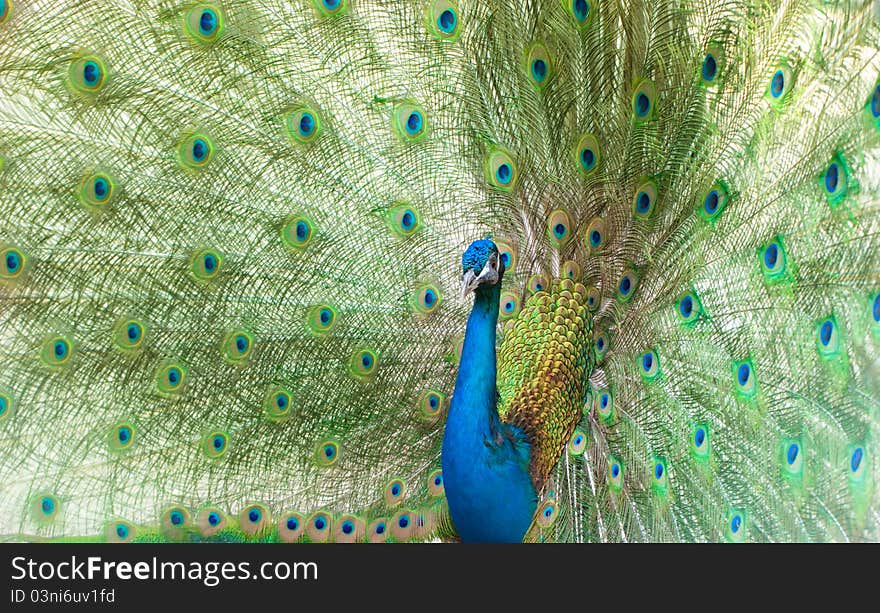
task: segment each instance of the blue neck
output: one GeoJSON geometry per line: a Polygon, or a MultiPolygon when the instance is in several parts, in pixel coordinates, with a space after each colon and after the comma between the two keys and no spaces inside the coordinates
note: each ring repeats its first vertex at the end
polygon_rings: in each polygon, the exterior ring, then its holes
{"type": "Polygon", "coordinates": [[[528,447],[521,432],[499,421],[497,408],[496,365],[495,345],[500,293],[500,283],[493,286],[477,288],[474,305],[468,320],[455,389],[451,402],[443,439],[442,466],[446,494],[453,522],[464,541],[520,541],[532,519],[536,504],[536,494],[527,470],[529,456],[528,447]]]}
{"type": "Polygon", "coordinates": [[[451,403],[450,416],[473,435],[478,435],[489,439],[492,435],[492,427],[496,432],[499,421],[497,409],[496,360],[496,332],[499,309],[500,283],[486,288],[481,287],[476,290],[474,304],[468,320],[455,388],[451,403]]]}

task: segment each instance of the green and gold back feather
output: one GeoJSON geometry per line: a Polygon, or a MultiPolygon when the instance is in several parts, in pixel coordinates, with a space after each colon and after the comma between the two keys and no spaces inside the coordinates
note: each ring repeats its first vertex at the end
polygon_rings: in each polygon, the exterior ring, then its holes
{"type": "Polygon", "coordinates": [[[397,0],[107,0],[0,0],[0,539],[374,541],[451,538],[439,461],[444,412],[452,390],[468,306],[458,295],[460,254],[470,241],[491,234],[505,258],[498,382],[502,413],[536,438],[533,476],[548,476],[531,539],[568,541],[877,540],[880,536],[880,375],[880,30],[873,2],[715,0],[708,2],[397,0]]]}

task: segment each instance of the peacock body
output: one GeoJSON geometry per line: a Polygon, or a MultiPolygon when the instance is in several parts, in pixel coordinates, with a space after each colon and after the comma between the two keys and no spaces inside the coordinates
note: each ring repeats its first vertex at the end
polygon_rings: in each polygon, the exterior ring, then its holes
{"type": "Polygon", "coordinates": [[[880,26],[871,2],[714,0],[707,2],[384,0],[0,0],[0,340],[0,535],[6,540],[400,541],[432,539],[574,541],[839,541],[880,539],[880,494],[876,489],[880,427],[880,26]]]}

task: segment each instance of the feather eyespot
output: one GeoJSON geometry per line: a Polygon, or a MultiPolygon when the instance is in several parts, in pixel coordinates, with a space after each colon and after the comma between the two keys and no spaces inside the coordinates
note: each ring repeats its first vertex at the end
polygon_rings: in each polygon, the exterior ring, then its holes
{"type": "Polygon", "coordinates": [[[652,216],[655,209],[658,193],[657,185],[652,181],[649,180],[642,183],[637,189],[633,201],[633,215],[638,219],[646,219],[652,216]]]}
{"type": "Polygon", "coordinates": [[[459,10],[457,5],[449,0],[436,0],[428,7],[428,23],[429,31],[437,38],[443,41],[453,41],[458,38],[460,31],[459,10]]]}
{"type": "Polygon", "coordinates": [[[593,13],[589,0],[570,0],[566,6],[570,15],[575,21],[580,28],[584,28],[592,21],[593,13]]]}
{"type": "Polygon", "coordinates": [[[867,453],[864,447],[859,445],[855,445],[850,447],[847,459],[848,477],[853,482],[858,482],[863,481],[867,472],[867,453]]]}
{"type": "Polygon", "coordinates": [[[77,93],[88,98],[94,96],[105,86],[107,79],[107,71],[104,63],[102,59],[96,55],[84,55],[74,60],[70,65],[68,71],[68,82],[73,90],[77,93]]]}
{"type": "Polygon", "coordinates": [[[731,509],[727,516],[726,523],[726,539],[730,542],[744,542],[746,533],[747,521],[746,514],[742,511],[737,509],[731,509]]]}
{"type": "Polygon", "coordinates": [[[657,379],[661,374],[659,355],[653,350],[649,350],[642,354],[639,359],[640,369],[641,374],[644,380],[648,382],[651,382],[657,379]]]}
{"type": "Polygon", "coordinates": [[[219,38],[224,28],[224,17],[222,12],[219,8],[212,4],[205,3],[193,6],[186,14],[184,20],[185,29],[192,39],[199,43],[209,43],[219,38]]]}
{"type": "Polygon", "coordinates": [[[348,8],[348,0],[312,0],[320,16],[325,17],[332,17],[346,12],[348,8]]]}
{"type": "Polygon", "coordinates": [[[263,409],[266,416],[269,420],[276,421],[283,420],[289,416],[292,409],[293,401],[291,393],[285,388],[273,385],[269,387],[263,401],[263,409]]]}
{"type": "Polygon", "coordinates": [[[193,133],[184,136],[179,143],[177,149],[177,158],[178,162],[183,168],[192,172],[198,171],[204,169],[213,160],[215,153],[215,146],[213,141],[207,134],[201,133],[193,133]]]}
{"type": "Polygon", "coordinates": [[[655,85],[649,80],[645,79],[638,84],[632,96],[632,107],[634,118],[638,124],[639,123],[650,120],[654,114],[654,105],[656,94],[655,85]]]}
{"type": "Polygon", "coordinates": [[[588,176],[597,168],[601,158],[601,150],[597,138],[591,134],[585,134],[581,136],[575,149],[575,157],[580,171],[583,175],[588,176]]]}
{"type": "Polygon", "coordinates": [[[0,243],[0,279],[5,279],[10,281],[14,281],[21,277],[26,267],[28,261],[24,253],[18,248],[11,246],[4,246],[0,243]]]}
{"type": "Polygon", "coordinates": [[[516,183],[517,177],[517,169],[513,159],[506,151],[498,149],[490,151],[485,161],[485,171],[487,182],[494,187],[503,191],[508,191],[512,189],[516,183]]]}
{"type": "Polygon", "coordinates": [[[783,469],[783,473],[786,477],[793,478],[799,478],[803,475],[804,465],[804,450],[801,442],[795,439],[785,439],[782,441],[783,469]]]}
{"type": "Polygon", "coordinates": [[[690,441],[690,448],[691,452],[697,459],[704,460],[709,457],[710,447],[710,433],[708,425],[699,423],[692,426],[690,441]]]}
{"type": "Polygon", "coordinates": [[[547,227],[548,235],[552,243],[558,247],[563,247],[569,242],[572,236],[572,225],[571,218],[565,210],[559,209],[552,211],[548,218],[547,227]]]}
{"type": "Polygon", "coordinates": [[[422,139],[428,132],[429,128],[425,111],[422,107],[414,102],[406,102],[396,105],[392,113],[394,130],[402,140],[410,142],[416,142],[422,139]]]}
{"type": "Polygon", "coordinates": [[[553,64],[549,53],[546,47],[541,43],[535,43],[528,48],[526,52],[526,63],[527,73],[533,85],[539,89],[543,89],[553,77],[553,64]]]}

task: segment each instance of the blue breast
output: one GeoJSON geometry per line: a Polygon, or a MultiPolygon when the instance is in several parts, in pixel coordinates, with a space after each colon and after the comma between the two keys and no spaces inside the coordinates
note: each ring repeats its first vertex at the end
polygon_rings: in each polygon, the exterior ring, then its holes
{"type": "Polygon", "coordinates": [[[496,286],[477,289],[474,307],[468,322],[457,379],[444,434],[442,454],[442,467],[445,491],[452,519],[458,533],[465,542],[520,542],[532,521],[537,506],[537,497],[528,472],[529,445],[523,432],[499,421],[497,412],[495,339],[500,289],[496,286]]]}

